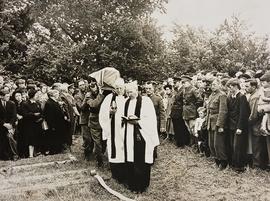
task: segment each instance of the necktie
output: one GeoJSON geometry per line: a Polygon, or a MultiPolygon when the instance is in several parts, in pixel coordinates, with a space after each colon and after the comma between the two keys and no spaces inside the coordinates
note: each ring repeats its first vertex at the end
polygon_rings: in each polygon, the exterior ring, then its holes
{"type": "Polygon", "coordinates": [[[5,109],[6,107],[6,101],[3,101],[2,104],[5,109]]]}

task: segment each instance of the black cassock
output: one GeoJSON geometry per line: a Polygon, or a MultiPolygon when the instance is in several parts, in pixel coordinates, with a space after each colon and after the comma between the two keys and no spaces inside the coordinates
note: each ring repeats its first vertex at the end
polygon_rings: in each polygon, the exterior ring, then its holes
{"type": "MultiPolygon", "coordinates": [[[[126,162],[126,166],[127,184],[130,190],[137,192],[144,192],[150,184],[151,164],[145,163],[145,141],[140,132],[139,125],[134,125],[134,162],[126,162]]],[[[142,97],[138,95],[135,110],[135,115],[140,118],[141,107],[142,101],[142,97]]],[[[125,116],[127,116],[130,99],[129,98],[126,102],[125,107],[125,116]]],[[[127,131],[125,131],[125,156],[127,156],[126,137],[127,131]]]]}

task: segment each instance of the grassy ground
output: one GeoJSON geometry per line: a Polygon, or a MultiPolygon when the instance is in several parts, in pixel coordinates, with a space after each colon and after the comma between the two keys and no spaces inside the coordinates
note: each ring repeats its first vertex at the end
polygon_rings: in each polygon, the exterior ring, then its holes
{"type": "Polygon", "coordinates": [[[26,159],[13,162],[0,162],[0,200],[19,201],[40,201],[69,201],[78,200],[82,201],[97,200],[118,200],[102,188],[95,179],[90,174],[90,170],[95,169],[104,178],[106,183],[113,189],[118,191],[128,197],[139,201],[152,200],[158,201],[165,200],[236,200],[270,200],[270,176],[268,172],[256,170],[250,170],[240,174],[236,173],[230,169],[221,172],[216,169],[210,159],[203,158],[194,153],[191,149],[177,149],[174,145],[167,141],[160,146],[158,159],[152,168],[151,183],[147,192],[140,194],[135,194],[126,189],[124,186],[120,185],[110,178],[110,172],[107,165],[102,171],[97,169],[94,161],[87,162],[83,160],[81,145],[81,138],[77,138],[74,144],[73,153],[79,161],[75,162],[62,164],[53,163],[49,164],[44,167],[24,168],[11,168],[18,165],[35,164],[45,162],[60,161],[69,159],[68,155],[41,156],[31,159],[26,159]]]}

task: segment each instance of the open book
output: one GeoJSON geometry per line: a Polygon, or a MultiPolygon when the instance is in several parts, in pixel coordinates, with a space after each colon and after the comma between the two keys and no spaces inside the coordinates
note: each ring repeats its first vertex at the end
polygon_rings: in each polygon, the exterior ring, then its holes
{"type": "Polygon", "coordinates": [[[123,116],[122,115],[122,119],[126,121],[139,120],[141,119],[135,115],[131,115],[133,116],[127,116],[129,117],[123,116]]]}

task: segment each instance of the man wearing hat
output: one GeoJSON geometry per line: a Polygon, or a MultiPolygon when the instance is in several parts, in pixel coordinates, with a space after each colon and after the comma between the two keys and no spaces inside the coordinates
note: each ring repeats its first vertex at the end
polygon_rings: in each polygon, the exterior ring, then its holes
{"type": "Polygon", "coordinates": [[[163,88],[165,92],[167,98],[166,111],[166,130],[167,134],[170,138],[171,140],[172,138],[173,136],[174,138],[174,134],[173,123],[171,117],[171,110],[174,99],[174,95],[172,89],[172,85],[166,84],[163,88]]]}
{"type": "Polygon", "coordinates": [[[267,168],[270,169],[270,128],[270,111],[269,107],[270,103],[270,71],[268,71],[260,78],[262,86],[262,90],[260,98],[258,102],[258,112],[263,116],[260,130],[265,137],[267,148],[268,155],[266,165],[267,163],[267,168]]]}
{"type": "Polygon", "coordinates": [[[262,118],[262,114],[258,113],[258,103],[261,95],[261,91],[259,90],[257,81],[253,78],[254,79],[250,79],[246,80],[246,90],[249,95],[250,95],[248,100],[251,112],[250,111],[249,122],[249,137],[251,137],[252,151],[252,162],[253,162],[252,166],[256,168],[265,168],[267,164],[267,160],[266,162],[264,157],[265,153],[267,153],[266,141],[266,137],[262,135],[261,128],[262,118]]]}
{"type": "Polygon", "coordinates": [[[226,121],[227,109],[227,98],[225,93],[220,90],[221,85],[219,80],[215,79],[211,84],[211,88],[212,92],[208,100],[207,109],[207,114],[206,118],[208,134],[209,146],[211,153],[211,154],[215,159],[216,165],[219,166],[220,170],[226,169],[228,162],[226,138],[227,137],[225,132],[224,131],[226,121]]]}
{"type": "Polygon", "coordinates": [[[50,98],[46,101],[43,112],[44,118],[47,123],[48,127],[47,133],[48,147],[50,154],[56,154],[60,153],[65,150],[66,139],[66,135],[68,132],[68,126],[67,117],[63,110],[63,108],[59,101],[60,92],[57,90],[53,89],[48,91],[48,96],[50,98]]]}
{"type": "Polygon", "coordinates": [[[80,114],[79,119],[79,123],[81,130],[81,134],[83,138],[84,157],[85,157],[86,160],[90,160],[90,156],[93,150],[93,142],[91,138],[90,131],[89,126],[88,128],[89,115],[90,113],[88,104],[85,102],[90,98],[90,94],[88,91],[89,89],[87,84],[84,80],[80,80],[78,83],[78,93],[75,94],[74,97],[76,104],[77,107],[80,114]]]}
{"type": "Polygon", "coordinates": [[[246,83],[245,82],[246,80],[251,78],[252,77],[248,74],[244,73],[240,75],[239,75],[238,79],[239,79],[240,88],[240,92],[245,95],[246,95],[246,83]]]}
{"type": "Polygon", "coordinates": [[[74,106],[73,104],[68,97],[69,95],[67,92],[67,90],[62,83],[54,83],[52,87],[52,89],[58,90],[60,92],[59,96],[59,100],[62,105],[61,104],[63,111],[64,112],[67,118],[67,123],[66,121],[67,128],[68,128],[64,138],[65,143],[64,146],[64,151],[66,152],[70,152],[71,150],[72,141],[73,127],[75,124],[75,119],[73,106],[75,107],[75,103],[74,106]]]}
{"type": "Polygon", "coordinates": [[[20,89],[25,89],[26,87],[26,83],[24,79],[18,79],[16,82],[16,84],[19,90],[20,89]]]}
{"type": "Polygon", "coordinates": [[[174,79],[175,83],[174,88],[174,100],[171,107],[171,112],[170,114],[173,124],[174,131],[176,143],[177,147],[183,148],[184,146],[189,144],[190,135],[186,125],[183,119],[182,113],[183,109],[183,87],[180,76],[175,76],[174,79]]]}
{"type": "Polygon", "coordinates": [[[231,78],[227,83],[230,95],[227,97],[227,101],[228,111],[227,120],[228,134],[230,139],[229,146],[230,161],[232,166],[236,171],[241,172],[245,171],[245,167],[247,160],[247,146],[248,140],[247,142],[248,136],[247,137],[248,129],[248,119],[250,112],[249,104],[248,104],[246,96],[240,93],[240,86],[238,78],[231,78]]]}
{"type": "MultiPolygon", "coordinates": [[[[147,82],[145,85],[145,90],[147,95],[152,101],[153,102],[156,113],[157,122],[157,126],[159,135],[162,133],[166,132],[166,116],[164,104],[161,96],[160,95],[156,95],[155,92],[154,87],[152,82],[147,82]]],[[[157,158],[157,148],[155,148],[154,157],[157,158]]]]}
{"type": "Polygon", "coordinates": [[[17,157],[16,142],[13,137],[14,136],[16,117],[17,119],[16,107],[15,103],[13,103],[10,99],[10,94],[8,90],[2,89],[0,91],[0,160],[11,160],[17,157]]]}
{"type": "Polygon", "coordinates": [[[99,87],[96,80],[92,77],[89,84],[90,90],[89,94],[86,94],[85,99],[88,108],[90,112],[89,115],[88,126],[90,130],[90,138],[92,141],[93,146],[94,153],[98,167],[103,167],[102,151],[104,148],[102,142],[102,130],[101,126],[99,122],[99,115],[101,104],[104,98],[104,96],[100,91],[99,87]]]}
{"type": "Polygon", "coordinates": [[[72,84],[68,85],[68,93],[73,96],[75,91],[75,87],[73,82],[72,84]]]}
{"type": "Polygon", "coordinates": [[[145,84],[145,88],[147,96],[151,99],[154,105],[157,117],[158,126],[158,130],[161,134],[162,133],[166,131],[166,117],[164,105],[161,96],[155,94],[155,92],[154,87],[152,82],[148,82],[145,84]]]}
{"type": "Polygon", "coordinates": [[[202,99],[203,98],[199,97],[199,94],[191,82],[192,80],[192,78],[186,75],[185,75],[181,77],[183,85],[183,118],[188,129],[191,137],[190,145],[192,145],[195,143],[194,130],[194,126],[195,120],[197,116],[197,103],[201,101],[202,99]]]}

